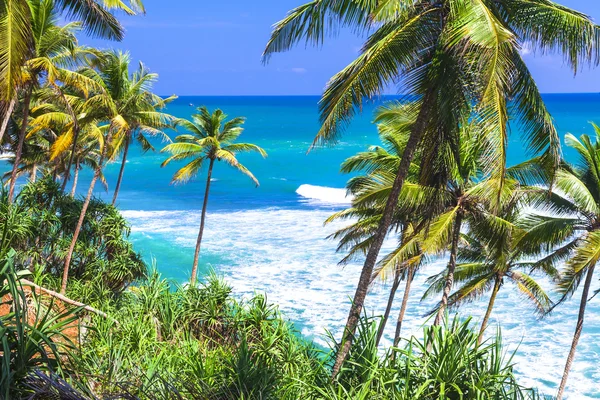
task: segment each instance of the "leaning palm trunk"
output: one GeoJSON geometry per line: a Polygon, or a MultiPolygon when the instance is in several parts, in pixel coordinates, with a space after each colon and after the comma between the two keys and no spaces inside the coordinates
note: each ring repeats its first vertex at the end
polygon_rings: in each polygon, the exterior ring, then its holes
{"type": "Polygon", "coordinates": [[[122,181],[127,158],[129,145],[129,134],[127,134],[125,138],[124,150],[123,155],[122,161],[118,178],[115,188],[114,197],[113,195],[112,205],[114,206],[116,202],[122,181]]]}
{"type": "Polygon", "coordinates": [[[75,124],[74,131],[73,142],[72,144],[71,155],[70,155],[62,185],[61,190],[64,193],[67,183],[70,177],[70,171],[72,167],[76,151],[76,148],[79,135],[80,131],[79,127],[75,124]]]}
{"type": "Polygon", "coordinates": [[[502,280],[502,276],[497,276],[495,280],[494,288],[493,289],[485,315],[483,319],[478,338],[477,344],[481,344],[485,330],[487,329],[488,322],[491,315],[498,292],[501,286],[502,280]]]}
{"type": "Polygon", "coordinates": [[[79,163],[76,163],[75,169],[74,171],[72,188],[70,193],[71,197],[74,197],[76,192],[77,182],[78,184],[79,167],[79,163]]]}
{"type": "Polygon", "coordinates": [[[100,176],[104,161],[107,153],[107,149],[111,141],[111,134],[109,133],[106,141],[104,144],[98,164],[96,167],[87,195],[82,207],[77,225],[68,251],[65,260],[60,293],[64,295],[66,293],[66,289],[70,265],[75,246],[84,221],[85,216],[93,194],[94,187],[100,176]]]}
{"type": "Polygon", "coordinates": [[[4,118],[0,127],[0,145],[1,143],[5,133],[8,126],[8,123],[12,115],[16,102],[16,98],[13,98],[10,102],[8,107],[4,118]]]}
{"type": "Polygon", "coordinates": [[[30,182],[34,183],[36,181],[37,173],[37,165],[35,164],[33,164],[30,177],[30,182]]]}
{"type": "Polygon", "coordinates": [[[21,159],[23,146],[26,134],[27,129],[31,98],[32,90],[31,85],[27,90],[24,101],[23,119],[21,127],[18,138],[18,143],[17,148],[15,153],[14,162],[11,174],[9,191],[8,198],[8,202],[11,203],[13,199],[17,176],[18,169],[21,159]]]}
{"type": "Polygon", "coordinates": [[[390,292],[385,312],[380,326],[378,332],[376,342],[376,347],[379,346],[382,337],[390,314],[396,292],[400,283],[400,275],[397,270],[394,279],[390,292]]]}
{"type": "Polygon", "coordinates": [[[407,307],[409,297],[411,288],[412,280],[413,280],[415,271],[414,268],[409,268],[408,273],[406,279],[406,283],[401,308],[398,316],[395,335],[393,344],[396,348],[399,344],[402,324],[403,320],[407,307]]]}
{"type": "Polygon", "coordinates": [[[462,216],[459,212],[455,219],[453,227],[451,248],[450,255],[450,259],[448,265],[448,270],[446,278],[446,282],[444,288],[442,298],[439,309],[434,322],[434,326],[440,326],[447,307],[449,295],[454,282],[454,274],[456,266],[456,262],[462,221],[462,216]]]}
{"type": "Polygon", "coordinates": [[[429,96],[426,95],[423,104],[403,153],[396,176],[384,209],[380,223],[368,252],[358,283],[340,345],[332,371],[332,380],[336,377],[340,370],[343,363],[349,354],[368,290],[371,278],[379,253],[392,221],[393,214],[397,206],[398,199],[417,147],[421,140],[422,134],[427,125],[429,111],[427,105],[429,96]]]}
{"type": "Polygon", "coordinates": [[[588,271],[584,287],[580,304],[578,319],[570,351],[568,355],[562,379],[557,394],[556,400],[562,400],[568,377],[574,358],[576,350],[582,331],[584,320],[585,311],[588,299],[589,291],[591,284],[595,267],[593,264],[588,271]]]}
{"type": "Polygon", "coordinates": [[[214,164],[214,159],[211,159],[209,166],[204,198],[201,218],[201,222],[195,250],[192,272],[191,276],[190,285],[193,287],[196,281],[199,258],[200,251],[202,238],[204,229],[206,212],[211,180],[212,171],[214,164]]]}

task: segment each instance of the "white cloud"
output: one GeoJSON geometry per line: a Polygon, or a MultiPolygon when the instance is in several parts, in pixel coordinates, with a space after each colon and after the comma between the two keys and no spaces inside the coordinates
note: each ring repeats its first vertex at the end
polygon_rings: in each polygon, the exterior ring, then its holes
{"type": "Polygon", "coordinates": [[[303,74],[307,72],[308,71],[304,68],[298,67],[293,67],[295,68],[291,68],[291,71],[298,74],[303,74]]]}

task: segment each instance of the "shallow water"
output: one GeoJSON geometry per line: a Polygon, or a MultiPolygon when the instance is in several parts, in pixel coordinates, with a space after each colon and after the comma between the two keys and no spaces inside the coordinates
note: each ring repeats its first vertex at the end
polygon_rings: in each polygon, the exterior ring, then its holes
{"type": "MultiPolygon", "coordinates": [[[[339,173],[339,164],[347,157],[378,143],[376,129],[371,123],[374,106],[367,106],[362,115],[356,118],[335,147],[306,152],[319,126],[316,97],[185,97],[169,106],[169,113],[188,117],[194,109],[190,104],[221,108],[231,116],[247,116],[247,129],[240,139],[263,146],[270,156],[265,160],[256,155],[242,155],[239,159],[252,170],[262,185],[256,189],[248,179],[225,165],[217,164],[214,172],[201,262],[204,273],[213,270],[225,277],[240,295],[250,295],[256,291],[265,292],[303,334],[323,344],[325,329],[340,335],[360,271],[361,263],[353,263],[342,268],[337,264],[343,255],[335,252],[336,243],[325,238],[344,223],[323,227],[323,220],[346,203],[343,188],[348,177],[339,173]]],[[[203,175],[186,185],[170,186],[170,178],[176,169],[175,165],[160,169],[159,164],[166,157],[159,153],[142,154],[135,148],[127,163],[119,204],[132,225],[132,240],[149,261],[154,259],[164,276],[183,283],[188,279],[199,221],[204,185],[203,175]]],[[[501,290],[492,318],[494,323],[501,323],[507,349],[517,349],[516,364],[523,383],[539,388],[548,394],[553,394],[560,379],[577,317],[578,296],[558,308],[551,316],[539,322],[525,300],[508,283],[501,290]]],[[[600,399],[600,370],[597,366],[600,359],[600,306],[595,298],[589,305],[584,331],[570,378],[568,392],[571,399],[600,399]]],[[[546,100],[562,136],[567,132],[578,134],[594,132],[587,121],[600,121],[600,94],[582,95],[547,95],[546,100]]],[[[419,302],[426,277],[442,269],[445,261],[439,260],[426,268],[416,277],[404,327],[404,335],[419,334],[425,320],[423,316],[436,301],[419,302]]],[[[382,314],[387,298],[387,287],[379,284],[368,298],[367,307],[369,313],[382,314]]],[[[510,140],[509,165],[524,160],[526,156],[515,128],[510,140]]],[[[487,304],[487,298],[462,308],[461,315],[472,314],[477,322],[481,318],[487,304]]],[[[112,189],[119,166],[113,163],[106,174],[112,189]]],[[[402,294],[400,290],[391,318],[397,314],[402,294]]],[[[392,322],[385,336],[388,341],[393,332],[392,322]]]]}

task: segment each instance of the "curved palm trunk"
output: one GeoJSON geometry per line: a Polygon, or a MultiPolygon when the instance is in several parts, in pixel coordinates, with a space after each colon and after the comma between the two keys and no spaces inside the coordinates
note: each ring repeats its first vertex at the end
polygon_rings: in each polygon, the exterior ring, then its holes
{"type": "Polygon", "coordinates": [[[588,299],[590,286],[592,281],[595,265],[593,265],[588,271],[584,287],[580,304],[578,319],[570,351],[568,355],[562,379],[557,394],[556,400],[562,400],[568,377],[574,358],[576,350],[582,331],[584,320],[585,311],[588,299]]]}
{"type": "Polygon", "coordinates": [[[487,329],[488,322],[491,315],[498,292],[501,286],[502,278],[501,276],[496,276],[494,286],[485,315],[483,319],[478,338],[477,343],[478,345],[481,344],[485,330],[487,329]]]}
{"type": "Polygon", "coordinates": [[[204,229],[207,206],[209,194],[212,172],[214,164],[214,159],[211,159],[209,166],[207,179],[202,211],[201,217],[201,221],[195,251],[191,277],[190,281],[190,285],[194,286],[196,281],[197,275],[198,264],[202,238],[204,229]]]}
{"type": "Polygon", "coordinates": [[[26,134],[26,129],[27,129],[30,106],[32,89],[30,86],[27,90],[24,101],[23,118],[22,125],[19,133],[18,142],[17,148],[15,154],[14,162],[11,174],[11,178],[8,197],[8,202],[11,203],[13,199],[17,176],[18,169],[21,159],[23,146],[26,134]]]}
{"type": "Polygon", "coordinates": [[[73,183],[71,193],[70,192],[71,197],[74,197],[76,192],[76,189],[78,181],[79,169],[79,164],[77,163],[75,167],[73,179],[73,183]]]}
{"type": "Polygon", "coordinates": [[[391,310],[396,292],[400,283],[400,273],[396,272],[392,286],[390,292],[385,312],[380,326],[378,332],[376,342],[376,347],[379,346],[380,341],[384,332],[391,310]]]}
{"type": "Polygon", "coordinates": [[[343,363],[349,354],[368,290],[371,278],[379,253],[392,221],[392,217],[397,205],[398,199],[417,147],[421,140],[423,132],[427,125],[430,108],[429,103],[433,92],[428,92],[423,100],[423,104],[403,153],[395,179],[384,209],[380,223],[366,257],[346,323],[341,343],[332,370],[332,380],[336,377],[340,370],[343,363]]]}
{"type": "Polygon", "coordinates": [[[7,111],[0,127],[0,146],[2,142],[2,141],[8,125],[9,120],[12,115],[16,102],[16,98],[13,98],[9,104],[7,111]]]}
{"type": "Polygon", "coordinates": [[[103,148],[98,164],[96,168],[86,197],[82,207],[77,225],[68,251],[65,260],[60,293],[64,295],[66,293],[66,289],[70,265],[73,253],[79,234],[81,230],[86,213],[93,194],[94,187],[98,179],[99,179],[109,145],[111,141],[111,134],[109,134],[103,148]]]}
{"type": "Polygon", "coordinates": [[[393,345],[396,347],[398,346],[400,339],[401,329],[403,320],[407,307],[409,297],[411,288],[412,281],[414,277],[415,272],[414,268],[409,268],[408,275],[406,279],[406,283],[401,308],[398,316],[395,334],[393,345]]]}
{"type": "Polygon", "coordinates": [[[440,326],[446,310],[451,289],[453,285],[454,273],[456,266],[456,261],[460,236],[460,231],[462,223],[462,216],[459,212],[456,217],[453,227],[451,247],[450,258],[448,265],[448,272],[440,306],[434,322],[434,326],[440,326]]]}
{"type": "Polygon", "coordinates": [[[129,134],[127,134],[125,140],[125,144],[123,156],[119,174],[114,193],[112,204],[114,206],[116,202],[120,188],[123,177],[128,151],[130,138],[129,140],[129,134]]]}

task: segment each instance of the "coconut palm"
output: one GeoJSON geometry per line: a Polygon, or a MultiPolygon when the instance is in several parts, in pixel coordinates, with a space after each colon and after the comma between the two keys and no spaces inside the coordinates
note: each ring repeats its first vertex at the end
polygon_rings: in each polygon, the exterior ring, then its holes
{"type": "MultiPolygon", "coordinates": [[[[448,307],[458,307],[464,303],[475,301],[487,292],[491,292],[487,309],[481,324],[478,340],[481,344],[498,293],[507,280],[526,298],[529,299],[535,310],[541,315],[547,314],[553,303],[544,290],[529,273],[536,272],[556,279],[558,272],[552,265],[545,263],[538,264],[531,261],[542,252],[542,246],[531,246],[526,230],[521,226],[522,208],[526,203],[526,192],[518,188],[499,211],[499,216],[488,215],[487,218],[471,222],[468,234],[463,234],[461,238],[462,245],[459,250],[458,257],[459,262],[454,273],[454,282],[462,284],[448,299],[448,307]]],[[[445,286],[447,271],[443,271],[427,280],[431,285],[422,298],[428,297],[433,294],[437,295],[445,286]]]]}
{"type": "Polygon", "coordinates": [[[118,128],[111,125],[93,125],[91,122],[87,131],[95,144],[99,157],[94,169],[94,173],[86,196],[82,206],[78,220],[67,252],[65,256],[60,293],[65,295],[67,286],[70,266],[77,240],[81,231],[86,214],[92,198],[96,182],[102,178],[102,172],[106,162],[108,153],[111,146],[114,133],[118,128]]]}
{"type": "Polygon", "coordinates": [[[563,295],[559,303],[572,296],[584,280],[577,322],[570,350],[568,355],[564,372],[558,391],[557,399],[562,399],[570,370],[583,327],[586,308],[595,269],[600,253],[600,128],[594,124],[595,134],[593,138],[583,134],[579,139],[568,133],[565,138],[565,143],[577,152],[580,161],[575,165],[564,164],[555,176],[554,183],[557,190],[550,194],[546,192],[539,193],[537,206],[542,208],[542,213],[533,213],[526,218],[530,230],[527,239],[532,246],[545,242],[548,250],[554,250],[537,263],[553,266],[565,264],[558,283],[558,290],[563,295]]]}
{"type": "Polygon", "coordinates": [[[54,0],[30,0],[31,10],[31,28],[35,36],[34,50],[23,66],[23,100],[21,106],[21,113],[22,119],[16,147],[9,191],[9,200],[12,201],[16,182],[16,176],[28,125],[33,91],[43,79],[45,85],[58,90],[58,81],[77,86],[85,92],[97,86],[94,81],[67,68],[94,54],[90,49],[78,46],[75,34],[80,28],[81,24],[77,22],[71,23],[64,26],[58,26],[58,15],[54,10],[54,0]]]}
{"type": "MultiPolygon", "coordinates": [[[[392,102],[379,108],[376,113],[375,121],[377,125],[382,146],[373,146],[367,151],[359,153],[349,158],[342,164],[341,171],[345,173],[363,172],[364,174],[350,179],[347,186],[349,195],[353,198],[352,207],[332,215],[325,223],[349,219],[355,222],[335,232],[330,237],[339,240],[338,251],[349,251],[340,263],[344,264],[353,259],[365,256],[371,243],[372,238],[378,227],[385,204],[394,181],[394,174],[400,161],[400,157],[410,133],[410,129],[415,119],[411,113],[412,105],[392,102]]],[[[402,305],[397,320],[394,341],[395,347],[399,343],[401,328],[414,275],[423,263],[424,258],[419,245],[419,236],[414,233],[419,226],[413,222],[419,219],[411,210],[411,184],[407,184],[399,197],[399,203],[404,205],[396,210],[390,231],[399,237],[398,247],[379,262],[372,277],[373,283],[377,278],[385,281],[392,277],[392,284],[387,304],[377,336],[376,342],[377,346],[381,339],[390,314],[397,289],[402,281],[406,281],[402,305]]],[[[418,165],[413,163],[410,176],[413,182],[418,179],[418,165]]]]}
{"type": "Polygon", "coordinates": [[[174,174],[172,182],[177,183],[185,183],[197,175],[205,161],[209,162],[200,226],[194,256],[190,283],[193,287],[196,281],[199,256],[204,227],[212,173],[215,161],[224,161],[228,164],[247,176],[258,186],[259,182],[251,172],[237,160],[236,155],[243,152],[258,152],[261,156],[266,157],[266,152],[261,148],[253,144],[235,142],[243,131],[244,118],[238,117],[227,120],[227,115],[218,109],[211,113],[205,106],[197,108],[198,113],[193,115],[191,120],[179,119],[175,122],[177,126],[183,128],[189,133],[177,136],[174,143],[169,144],[161,150],[172,155],[161,164],[162,168],[173,161],[191,160],[174,174]]]}
{"type": "Polygon", "coordinates": [[[152,86],[159,76],[151,72],[141,63],[136,71],[130,75],[129,71],[131,60],[128,53],[110,51],[103,55],[99,67],[102,78],[106,85],[105,99],[99,99],[110,112],[108,118],[112,124],[121,126],[114,138],[114,147],[111,159],[115,158],[122,152],[121,166],[115,188],[112,204],[116,202],[121,185],[128,154],[129,146],[134,138],[138,141],[143,151],[155,150],[147,136],[157,136],[166,141],[170,140],[163,130],[172,126],[174,118],[168,114],[157,111],[176,98],[175,96],[164,99],[152,93],[152,86]]]}
{"type": "MultiPolygon", "coordinates": [[[[342,124],[349,121],[365,99],[378,95],[391,84],[399,83],[402,91],[419,99],[418,116],[397,171],[395,182],[378,230],[367,255],[349,314],[341,346],[331,375],[336,375],[349,351],[367,292],[371,275],[394,213],[394,208],[418,144],[430,155],[423,155],[426,167],[446,141],[453,144],[457,152],[460,121],[473,104],[485,133],[485,139],[491,144],[485,169],[501,182],[504,178],[508,129],[508,100],[512,98],[511,111],[524,128],[526,145],[531,151],[544,153],[546,163],[557,166],[559,157],[559,138],[540,94],[519,52],[524,42],[543,53],[559,51],[564,55],[566,63],[576,70],[586,61],[599,61],[597,48],[600,30],[587,16],[548,0],[521,1],[515,0],[482,1],[478,0],[388,0],[366,1],[342,0],[315,0],[292,10],[285,19],[276,24],[264,53],[265,61],[274,53],[286,51],[300,42],[319,46],[326,37],[338,32],[340,27],[348,27],[369,36],[358,58],[331,79],[320,103],[322,125],[314,144],[336,140],[342,124]]],[[[497,198],[502,188],[499,184],[497,198]]]]}

